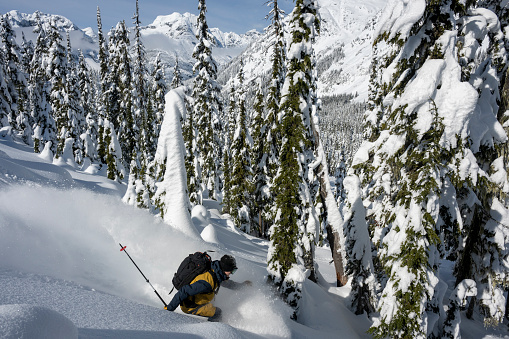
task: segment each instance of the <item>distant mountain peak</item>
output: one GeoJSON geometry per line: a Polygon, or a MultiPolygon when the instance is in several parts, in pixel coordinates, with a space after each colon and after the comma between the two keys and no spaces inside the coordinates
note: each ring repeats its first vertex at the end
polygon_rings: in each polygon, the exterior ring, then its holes
{"type": "MultiPolygon", "coordinates": [[[[157,17],[154,22],[142,28],[145,35],[162,33],[168,37],[175,39],[190,39],[196,42],[196,37],[198,16],[187,12],[183,14],[176,12],[169,15],[162,15],[157,17]]],[[[252,30],[244,34],[239,34],[232,32],[223,32],[217,28],[209,28],[209,30],[215,39],[216,47],[225,48],[229,48],[249,45],[252,42],[260,38],[261,34],[255,30],[252,30]]]]}
{"type": "Polygon", "coordinates": [[[17,10],[13,10],[6,13],[5,15],[9,17],[12,26],[24,28],[25,27],[32,27],[37,25],[36,13],[37,15],[37,12],[42,22],[49,22],[54,19],[56,24],[59,29],[68,30],[79,30],[81,29],[71,21],[63,16],[59,15],[48,14],[37,11],[31,14],[23,13],[17,10]]]}

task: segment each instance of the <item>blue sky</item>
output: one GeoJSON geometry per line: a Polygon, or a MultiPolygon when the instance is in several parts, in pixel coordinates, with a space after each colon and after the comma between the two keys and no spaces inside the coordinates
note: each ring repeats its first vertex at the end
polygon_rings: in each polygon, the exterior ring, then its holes
{"type": "MultiPolygon", "coordinates": [[[[118,22],[124,20],[131,26],[133,14],[135,10],[136,0],[16,0],[12,1],[2,0],[0,4],[0,13],[3,14],[11,10],[16,10],[26,13],[32,13],[38,10],[44,13],[63,15],[81,28],[91,27],[97,31],[96,16],[97,6],[100,7],[103,29],[108,30],[118,22]]],[[[216,27],[225,32],[244,33],[251,29],[263,30],[269,23],[265,18],[270,9],[265,4],[266,0],[207,0],[207,19],[209,27],[216,27]]],[[[141,25],[147,25],[153,22],[158,15],[167,15],[174,12],[198,14],[198,0],[139,0],[141,25]]],[[[293,8],[294,4],[293,0],[279,0],[279,5],[289,14],[293,8]]]]}

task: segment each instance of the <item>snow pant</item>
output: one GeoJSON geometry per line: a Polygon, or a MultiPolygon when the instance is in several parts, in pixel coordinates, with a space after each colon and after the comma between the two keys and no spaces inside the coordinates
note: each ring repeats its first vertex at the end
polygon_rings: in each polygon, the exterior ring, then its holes
{"type": "Polygon", "coordinates": [[[222,311],[218,308],[214,307],[212,303],[205,303],[207,304],[200,305],[194,308],[188,308],[181,304],[181,308],[184,313],[202,316],[205,317],[214,317],[217,312],[218,316],[221,312],[222,311]]]}

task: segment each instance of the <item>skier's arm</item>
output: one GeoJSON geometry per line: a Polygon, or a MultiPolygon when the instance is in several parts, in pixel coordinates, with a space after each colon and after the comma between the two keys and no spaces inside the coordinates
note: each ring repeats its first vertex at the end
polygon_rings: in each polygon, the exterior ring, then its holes
{"type": "Polygon", "coordinates": [[[186,285],[179,290],[174,296],[171,302],[167,306],[167,310],[173,311],[186,299],[191,296],[204,293],[209,293],[213,290],[211,285],[207,281],[203,280],[199,280],[192,284],[186,285]]]}

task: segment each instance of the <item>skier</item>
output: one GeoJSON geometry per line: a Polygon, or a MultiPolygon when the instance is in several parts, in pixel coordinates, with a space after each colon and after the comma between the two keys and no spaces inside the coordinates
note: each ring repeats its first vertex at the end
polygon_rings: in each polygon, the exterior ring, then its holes
{"type": "Polygon", "coordinates": [[[237,269],[235,257],[229,255],[224,255],[220,260],[216,260],[212,262],[210,271],[207,271],[195,277],[190,284],[183,286],[174,296],[172,300],[166,307],[168,311],[174,311],[179,306],[184,313],[208,317],[208,321],[220,321],[222,312],[220,308],[213,306],[212,301],[217,293],[221,284],[225,287],[231,289],[237,289],[245,285],[251,285],[251,281],[246,281],[242,283],[237,283],[233,281],[229,281],[230,275],[234,274],[237,269]]]}

